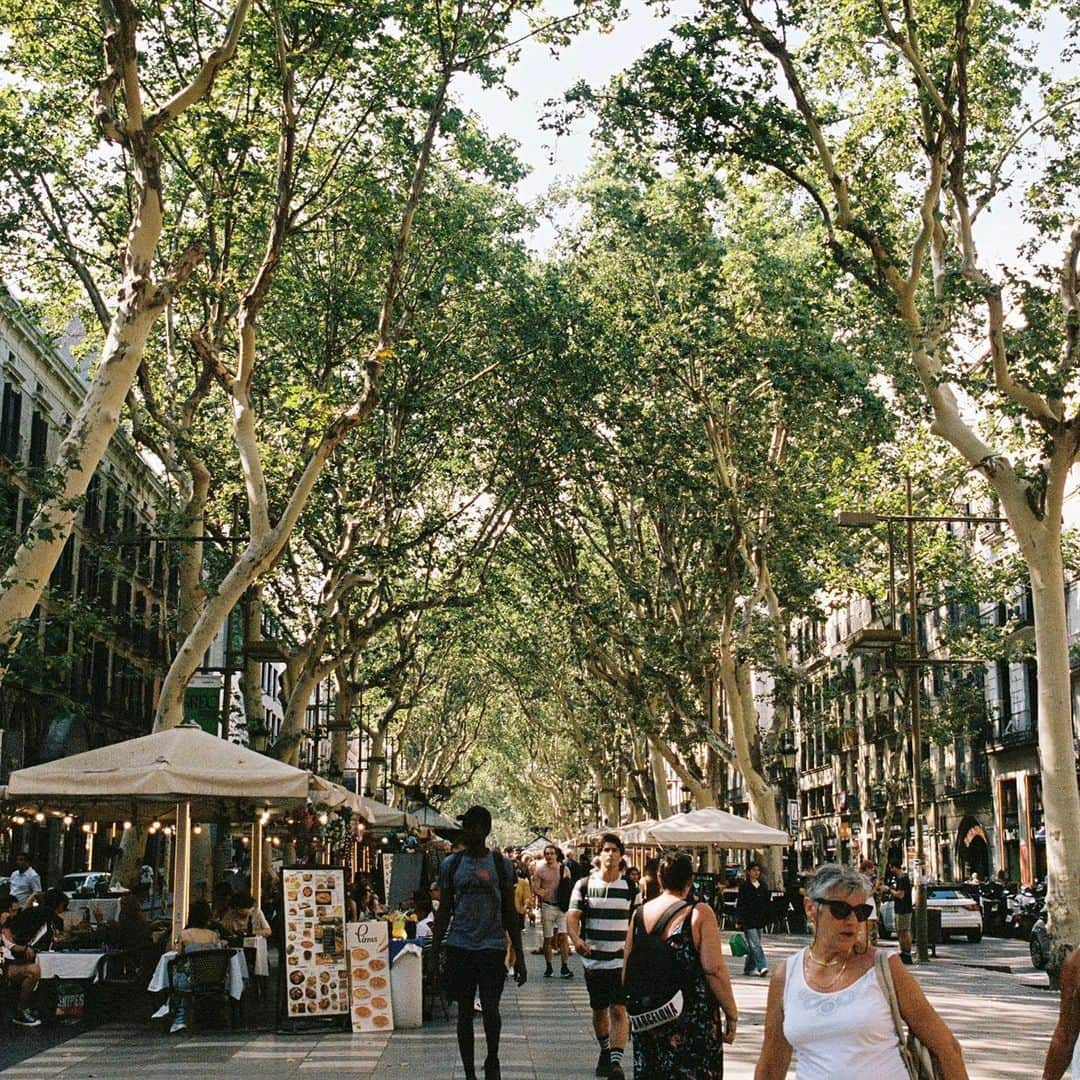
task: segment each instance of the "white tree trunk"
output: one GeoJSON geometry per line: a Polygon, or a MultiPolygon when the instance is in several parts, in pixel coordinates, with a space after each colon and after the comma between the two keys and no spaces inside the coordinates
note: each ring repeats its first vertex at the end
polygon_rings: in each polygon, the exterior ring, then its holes
{"type": "Polygon", "coordinates": [[[1060,530],[1046,521],[1037,540],[1024,545],[1032,588],[1038,670],[1038,725],[1046,840],[1048,892],[1047,902],[1054,945],[1053,969],[1056,973],[1067,952],[1080,944],[1080,854],[1077,850],[1077,839],[1080,835],[1080,791],[1077,784],[1072,715],[1067,621],[1060,530]]]}
{"type": "Polygon", "coordinates": [[[651,742],[649,748],[649,756],[655,793],[658,818],[662,820],[671,816],[672,810],[668,792],[667,778],[665,773],[663,757],[651,742]]]}
{"type": "MultiPolygon", "coordinates": [[[[95,115],[107,139],[124,146],[130,154],[136,201],[123,259],[123,277],[96,375],[59,449],[57,465],[62,475],[61,492],[45,500],[38,509],[0,583],[0,653],[7,654],[17,643],[22,625],[40,599],[75,523],[78,505],[118,425],[122,409],[141,362],[147,337],[176,287],[185,280],[202,255],[194,249],[180,259],[170,279],[157,286],[153,279],[153,264],[165,220],[157,135],[173,120],[208,93],[217,73],[233,57],[251,0],[239,0],[222,47],[211,53],[192,82],[170,97],[150,118],[144,116],[136,39],[137,16],[130,2],[105,6],[107,75],[98,88],[95,115]],[[126,116],[118,119],[114,111],[116,90],[123,85],[126,116]]],[[[0,680],[7,664],[0,660],[0,680]]]]}

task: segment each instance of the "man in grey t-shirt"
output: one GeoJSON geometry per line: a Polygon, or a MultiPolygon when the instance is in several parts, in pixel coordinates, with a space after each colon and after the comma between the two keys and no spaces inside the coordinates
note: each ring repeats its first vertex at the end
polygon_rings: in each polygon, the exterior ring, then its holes
{"type": "Polygon", "coordinates": [[[486,848],[486,838],[491,828],[491,814],[483,807],[473,806],[461,818],[464,849],[443,859],[439,872],[441,900],[433,928],[433,944],[437,950],[445,937],[447,989],[458,1005],[457,1038],[466,1080],[476,1080],[473,996],[479,991],[487,1049],[484,1065],[485,1080],[502,1080],[498,1056],[501,1027],[499,1003],[506,975],[504,965],[506,938],[509,934],[515,957],[515,978],[520,987],[527,979],[521,936],[521,928],[514,904],[516,877],[512,864],[499,851],[486,848]]]}

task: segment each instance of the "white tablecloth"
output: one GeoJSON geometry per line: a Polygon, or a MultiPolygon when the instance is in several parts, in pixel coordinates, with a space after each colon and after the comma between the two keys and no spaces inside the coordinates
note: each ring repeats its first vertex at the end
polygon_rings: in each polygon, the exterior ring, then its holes
{"type": "Polygon", "coordinates": [[[100,910],[105,922],[115,922],[119,916],[121,902],[119,898],[87,898],[69,900],[68,911],[79,913],[80,917],[82,912],[86,910],[90,911],[90,921],[96,922],[95,910],[100,910]]]}
{"type": "MultiPolygon", "coordinates": [[[[231,950],[228,977],[228,995],[237,1001],[241,999],[248,974],[247,964],[242,950],[231,950]]],[[[147,989],[155,993],[169,988],[168,967],[169,962],[178,955],[176,951],[165,951],[159,960],[147,989]]]]}
{"type": "Polygon", "coordinates": [[[245,937],[243,943],[245,949],[254,949],[255,953],[254,964],[254,975],[259,976],[269,976],[267,938],[256,935],[245,937]]]}
{"type": "Polygon", "coordinates": [[[41,967],[42,979],[60,978],[67,979],[92,979],[95,975],[98,963],[105,952],[54,952],[44,951],[37,953],[37,961],[41,967]]]}

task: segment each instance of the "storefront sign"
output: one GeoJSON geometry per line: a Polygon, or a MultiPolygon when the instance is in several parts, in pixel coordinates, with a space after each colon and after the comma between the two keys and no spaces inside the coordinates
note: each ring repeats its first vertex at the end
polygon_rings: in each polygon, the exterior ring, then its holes
{"type": "Polygon", "coordinates": [[[354,1032],[389,1031],[393,1029],[393,1019],[390,982],[389,924],[381,919],[368,922],[349,922],[346,928],[346,947],[348,955],[352,1028],[354,1032]]]}
{"type": "Polygon", "coordinates": [[[348,980],[348,961],[345,949],[345,898],[343,869],[326,867],[283,868],[284,926],[283,967],[285,974],[285,992],[288,1018],[342,1016],[349,1011],[348,980]]]}

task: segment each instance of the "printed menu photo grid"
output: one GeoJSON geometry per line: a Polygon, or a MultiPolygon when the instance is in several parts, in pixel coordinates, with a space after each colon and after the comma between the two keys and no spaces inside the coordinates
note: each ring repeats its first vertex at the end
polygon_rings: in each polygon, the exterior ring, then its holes
{"type": "Polygon", "coordinates": [[[283,956],[285,979],[286,1010],[288,1018],[342,1016],[350,1011],[348,960],[345,950],[345,907],[344,874],[342,868],[320,867],[289,867],[282,870],[284,943],[283,956]]]}

